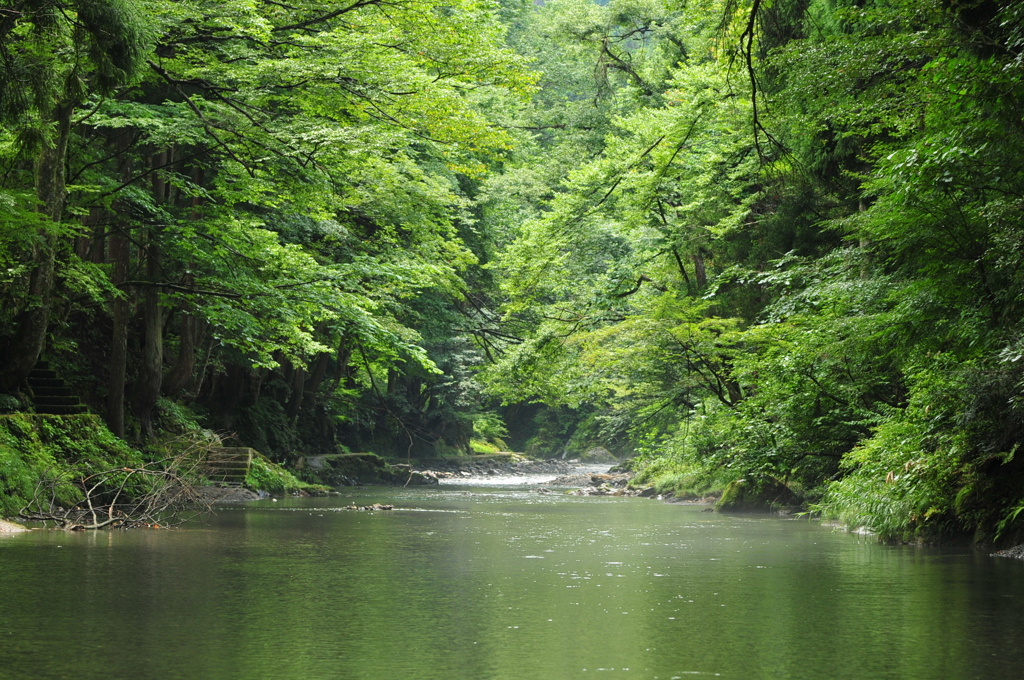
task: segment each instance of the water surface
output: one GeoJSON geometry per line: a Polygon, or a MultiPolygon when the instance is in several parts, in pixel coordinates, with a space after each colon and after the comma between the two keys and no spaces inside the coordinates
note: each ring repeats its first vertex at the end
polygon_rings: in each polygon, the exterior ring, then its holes
{"type": "Polygon", "coordinates": [[[426,489],[363,489],[337,499],[292,499],[222,510],[206,524],[171,531],[74,534],[41,531],[0,539],[0,678],[99,679],[436,679],[687,678],[1019,678],[1024,664],[1024,564],[963,548],[887,547],[806,521],[771,517],[730,517],[648,499],[583,497],[539,493],[527,487],[446,487],[426,489]],[[394,502],[393,512],[337,511],[350,503],[394,502]]]}

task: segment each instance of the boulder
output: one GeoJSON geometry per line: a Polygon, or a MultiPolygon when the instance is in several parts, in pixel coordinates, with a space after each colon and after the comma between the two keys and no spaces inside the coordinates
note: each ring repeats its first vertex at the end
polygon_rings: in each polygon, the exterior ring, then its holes
{"type": "Polygon", "coordinates": [[[349,453],[345,454],[326,454],[315,457],[315,464],[312,456],[309,460],[310,467],[316,471],[316,476],[322,483],[332,486],[346,486],[356,484],[388,484],[405,486],[438,484],[438,478],[436,474],[427,475],[420,472],[414,472],[408,463],[390,463],[375,453],[349,453]]]}
{"type": "Polygon", "coordinates": [[[800,499],[789,487],[774,477],[767,476],[759,479],[751,478],[734,480],[727,485],[715,507],[718,512],[756,512],[787,511],[800,505],[800,499]]]}
{"type": "Polygon", "coordinates": [[[30,530],[20,524],[0,519],[0,533],[19,533],[28,531],[30,530]]]}
{"type": "Polygon", "coordinates": [[[587,450],[581,455],[581,459],[588,463],[609,463],[613,464],[618,462],[617,458],[606,448],[598,446],[599,447],[593,447],[587,450]]]}

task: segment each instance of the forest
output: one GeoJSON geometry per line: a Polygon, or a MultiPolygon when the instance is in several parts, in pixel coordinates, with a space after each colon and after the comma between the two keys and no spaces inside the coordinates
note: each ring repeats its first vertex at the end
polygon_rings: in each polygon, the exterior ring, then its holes
{"type": "MultiPolygon", "coordinates": [[[[404,460],[514,450],[538,457],[577,457],[592,447],[606,447],[636,473],[635,481],[680,495],[724,491],[752,503],[786,494],[817,515],[900,542],[960,537],[990,543],[1024,536],[1024,339],[1024,2],[929,0],[207,0],[2,0],[0,21],[0,413],[97,413],[112,433],[142,451],[167,437],[229,436],[286,466],[308,455],[362,450],[404,460]],[[83,404],[54,406],[35,396],[29,376],[44,360],[83,404]]],[[[0,443],[0,486],[14,468],[11,450],[0,443]]]]}

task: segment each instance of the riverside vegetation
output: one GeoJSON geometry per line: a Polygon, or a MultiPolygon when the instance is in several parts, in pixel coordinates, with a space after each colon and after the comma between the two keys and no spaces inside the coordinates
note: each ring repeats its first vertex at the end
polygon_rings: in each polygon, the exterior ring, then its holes
{"type": "Polygon", "coordinates": [[[167,438],[227,432],[266,455],[266,466],[353,450],[406,459],[518,450],[540,457],[574,456],[600,445],[627,461],[637,483],[678,495],[725,491],[726,505],[754,507],[782,499],[892,540],[932,540],[963,534],[982,542],[1019,540],[1024,530],[1022,259],[1024,248],[1024,2],[928,0],[607,0],[445,0],[255,3],[232,0],[9,0],[0,10],[0,401],[0,492],[8,515],[53,458],[88,467],[101,461],[157,459],[167,438]],[[41,356],[97,415],[72,426],[25,413],[44,408],[26,380],[41,356]]]}

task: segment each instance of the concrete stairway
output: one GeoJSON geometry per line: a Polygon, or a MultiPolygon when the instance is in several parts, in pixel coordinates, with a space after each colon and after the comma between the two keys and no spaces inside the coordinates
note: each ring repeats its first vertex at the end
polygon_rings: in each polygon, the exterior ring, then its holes
{"type": "Polygon", "coordinates": [[[216,485],[228,487],[239,487],[243,485],[250,468],[254,453],[253,449],[246,447],[213,447],[207,452],[204,463],[203,470],[207,478],[216,485]]]}
{"type": "Polygon", "coordinates": [[[68,387],[63,380],[59,378],[54,370],[50,369],[47,362],[39,361],[28,376],[27,380],[35,407],[36,412],[41,414],[68,415],[83,413],[87,410],[79,398],[73,394],[72,388],[68,387]]]}

